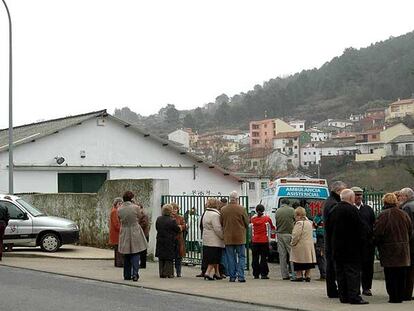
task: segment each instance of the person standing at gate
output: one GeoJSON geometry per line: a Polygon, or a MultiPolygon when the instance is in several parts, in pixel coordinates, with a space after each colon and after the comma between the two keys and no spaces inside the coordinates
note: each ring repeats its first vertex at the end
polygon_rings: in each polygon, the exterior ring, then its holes
{"type": "Polygon", "coordinates": [[[407,269],[407,273],[405,290],[403,300],[408,301],[414,299],[413,295],[414,273],[414,191],[410,188],[404,188],[400,190],[401,209],[406,212],[409,216],[412,222],[413,227],[413,231],[411,232],[410,249],[411,264],[407,269]]]}
{"type": "Polygon", "coordinates": [[[172,209],[172,216],[175,220],[181,231],[177,233],[176,238],[177,241],[176,246],[174,262],[175,266],[176,274],[177,278],[182,276],[181,270],[182,264],[182,258],[185,256],[186,252],[183,233],[186,231],[186,225],[183,217],[179,215],[179,209],[180,209],[179,205],[175,203],[171,203],[172,209]]]}
{"type": "Polygon", "coordinates": [[[361,273],[361,278],[362,294],[366,296],[372,296],[371,287],[372,289],[373,272],[375,253],[375,249],[373,233],[373,229],[375,221],[375,215],[373,209],[368,205],[364,204],[362,200],[363,196],[363,190],[359,187],[352,187],[351,189],[355,194],[355,206],[357,207],[361,219],[363,224],[363,232],[362,230],[363,238],[362,258],[361,273]]]}
{"type": "Polygon", "coordinates": [[[275,228],[270,217],[264,214],[265,207],[260,204],[256,206],[256,211],[257,215],[254,215],[250,220],[252,228],[252,261],[253,275],[255,279],[259,279],[259,275],[263,279],[269,279],[268,275],[269,273],[268,261],[269,251],[269,238],[270,230],[274,230],[275,228]]]}
{"type": "Polygon", "coordinates": [[[157,218],[155,226],[157,231],[156,244],[156,251],[155,255],[159,260],[159,274],[160,278],[173,278],[174,276],[173,261],[176,256],[177,234],[181,231],[174,218],[171,217],[173,208],[170,204],[165,204],[162,208],[161,215],[157,218]]]}
{"type": "Polygon", "coordinates": [[[144,232],[140,224],[140,220],[143,216],[141,209],[137,205],[132,202],[134,195],[131,191],[127,191],[123,196],[124,203],[122,205],[118,210],[118,214],[121,224],[119,243],[118,247],[120,253],[124,255],[124,280],[128,280],[132,279],[135,283],[139,278],[138,270],[139,272],[139,253],[147,248],[147,243],[144,232]]]}
{"type": "Polygon", "coordinates": [[[341,201],[340,196],[341,191],[345,189],[347,186],[344,182],[340,181],[336,181],[331,184],[330,189],[330,195],[324,204],[323,209],[323,216],[325,227],[325,248],[326,270],[326,284],[327,296],[330,298],[339,298],[338,289],[336,281],[336,276],[333,257],[332,258],[331,245],[331,235],[326,229],[329,225],[329,218],[331,214],[334,209],[335,205],[341,201]]]}
{"type": "Polygon", "coordinates": [[[8,208],[5,206],[0,204],[0,262],[2,259],[3,245],[3,241],[5,229],[7,227],[10,217],[8,212],[8,208]]]}
{"type": "Polygon", "coordinates": [[[206,209],[202,218],[202,225],[203,229],[202,233],[203,243],[203,259],[208,266],[204,275],[204,280],[220,280],[222,279],[220,275],[219,266],[221,259],[224,246],[223,237],[223,230],[220,219],[221,215],[218,209],[220,205],[220,201],[216,199],[209,199],[205,204],[206,209]],[[214,275],[212,273],[214,269],[214,275]]]}
{"type": "MultiPolygon", "coordinates": [[[[289,206],[289,200],[285,198],[281,200],[281,206],[277,209],[275,214],[276,226],[278,242],[277,247],[279,255],[280,266],[282,278],[284,280],[290,280],[289,273],[289,266],[290,264],[288,258],[290,256],[291,246],[292,232],[294,225],[295,218],[294,213],[293,207],[289,206]]],[[[291,265],[291,270],[293,273],[293,268],[291,265]]]]}
{"type": "MultiPolygon", "coordinates": [[[[140,225],[142,228],[144,232],[145,237],[147,241],[147,243],[149,242],[149,238],[150,224],[148,213],[141,203],[137,203],[137,204],[140,209],[142,213],[142,216],[139,221],[140,225]]],[[[146,249],[140,253],[140,268],[142,269],[146,269],[147,257],[147,249],[146,249]]]]}
{"type": "Polygon", "coordinates": [[[114,267],[123,267],[123,255],[118,251],[119,237],[121,224],[118,215],[118,210],[121,205],[122,207],[123,199],[120,197],[116,197],[113,201],[112,207],[110,212],[109,227],[109,243],[114,249],[114,267]]]}
{"type": "Polygon", "coordinates": [[[237,278],[239,282],[246,282],[244,273],[246,256],[246,232],[249,224],[249,220],[246,211],[242,206],[238,204],[238,199],[239,197],[237,191],[230,192],[229,204],[221,208],[221,221],[223,228],[224,243],[226,251],[229,279],[230,282],[235,282],[237,278]]]}

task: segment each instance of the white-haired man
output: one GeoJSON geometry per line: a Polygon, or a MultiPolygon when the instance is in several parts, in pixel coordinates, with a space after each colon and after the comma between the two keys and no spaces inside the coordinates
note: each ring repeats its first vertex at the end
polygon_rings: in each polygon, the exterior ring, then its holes
{"type": "Polygon", "coordinates": [[[410,247],[411,265],[407,269],[406,283],[405,290],[403,296],[404,300],[408,301],[413,299],[414,269],[414,191],[410,188],[404,188],[400,190],[400,194],[399,198],[401,203],[401,209],[405,211],[409,216],[413,225],[413,229],[410,242],[410,247]]]}
{"type": "Polygon", "coordinates": [[[234,190],[230,195],[229,204],[221,208],[221,220],[223,228],[224,241],[228,267],[228,273],[230,278],[230,282],[235,282],[236,278],[240,282],[246,282],[244,274],[244,271],[246,263],[246,250],[245,246],[246,242],[246,231],[248,227],[249,221],[246,211],[238,202],[238,193],[234,190]]]}
{"type": "Polygon", "coordinates": [[[353,191],[349,189],[343,189],[340,194],[341,203],[336,204],[330,216],[330,220],[326,230],[331,237],[330,242],[330,246],[332,257],[334,262],[338,286],[339,299],[342,303],[361,304],[367,304],[368,302],[363,300],[360,294],[360,287],[361,281],[360,276],[361,272],[362,252],[363,240],[362,236],[363,226],[358,210],[355,206],[355,195],[353,191]]]}

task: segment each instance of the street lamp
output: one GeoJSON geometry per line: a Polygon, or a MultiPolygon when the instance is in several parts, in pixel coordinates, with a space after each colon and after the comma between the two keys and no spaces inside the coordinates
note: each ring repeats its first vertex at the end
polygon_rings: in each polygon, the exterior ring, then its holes
{"type": "Polygon", "coordinates": [[[9,145],[8,143],[9,149],[9,194],[14,194],[13,183],[13,130],[12,107],[12,25],[10,13],[7,5],[5,1],[6,0],[2,0],[2,1],[7,12],[9,24],[9,129],[8,133],[9,137],[9,145]]]}

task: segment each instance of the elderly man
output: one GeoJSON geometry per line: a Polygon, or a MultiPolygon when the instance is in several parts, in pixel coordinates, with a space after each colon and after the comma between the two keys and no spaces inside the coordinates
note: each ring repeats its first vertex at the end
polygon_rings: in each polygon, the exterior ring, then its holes
{"type": "Polygon", "coordinates": [[[221,208],[221,219],[223,230],[225,249],[227,260],[229,281],[234,283],[237,277],[239,282],[246,282],[244,274],[244,271],[246,263],[246,250],[245,246],[246,242],[246,231],[249,224],[249,220],[246,211],[242,206],[238,204],[238,195],[236,191],[233,191],[230,195],[230,203],[221,208]]]}
{"type": "Polygon", "coordinates": [[[355,206],[357,207],[361,219],[363,224],[363,242],[364,242],[362,254],[361,279],[362,290],[362,294],[368,296],[372,296],[371,288],[372,288],[373,271],[375,252],[375,248],[373,235],[373,231],[375,220],[375,215],[373,209],[368,205],[364,204],[362,200],[363,194],[363,190],[359,187],[352,187],[351,189],[355,194],[355,206]]]}
{"type": "MultiPolygon", "coordinates": [[[[295,218],[294,217],[294,211],[293,207],[289,206],[289,199],[281,199],[281,207],[276,210],[275,216],[277,232],[278,242],[277,246],[279,255],[280,266],[282,278],[284,280],[290,280],[288,266],[289,265],[288,256],[290,255],[291,249],[292,232],[294,225],[295,218]]],[[[291,270],[293,273],[293,266],[291,266],[291,270]]]]}
{"type": "Polygon", "coordinates": [[[353,191],[349,189],[344,189],[340,195],[341,201],[336,205],[331,213],[329,223],[325,230],[331,235],[330,244],[331,252],[334,262],[338,285],[338,292],[341,303],[362,304],[367,304],[368,302],[363,300],[360,295],[361,268],[363,239],[362,240],[363,225],[358,210],[355,206],[355,195],[353,191]]]}
{"type": "MultiPolygon", "coordinates": [[[[326,282],[327,296],[330,298],[338,298],[338,290],[336,282],[336,275],[334,266],[334,262],[332,256],[330,246],[330,241],[331,237],[325,229],[325,248],[326,266],[326,282]]],[[[341,191],[347,187],[345,183],[341,181],[336,181],[331,184],[330,189],[330,195],[324,204],[323,209],[323,214],[324,224],[325,228],[329,225],[329,219],[332,211],[335,205],[340,202],[340,195],[341,191]]]]}
{"type": "MultiPolygon", "coordinates": [[[[412,300],[413,298],[414,269],[414,228],[413,229],[410,242],[410,248],[411,266],[407,268],[407,272],[406,281],[405,291],[403,295],[403,299],[407,301],[412,300]]],[[[414,191],[410,188],[404,188],[400,190],[400,197],[399,197],[401,204],[401,209],[407,213],[411,219],[413,226],[414,227],[414,191]]]]}

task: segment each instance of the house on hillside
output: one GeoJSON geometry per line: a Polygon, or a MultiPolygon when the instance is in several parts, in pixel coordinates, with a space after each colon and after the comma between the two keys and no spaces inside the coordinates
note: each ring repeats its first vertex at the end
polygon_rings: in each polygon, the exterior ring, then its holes
{"type": "Polygon", "coordinates": [[[356,162],[369,161],[377,161],[381,159],[387,155],[386,150],[386,145],[396,138],[401,135],[411,135],[412,131],[408,127],[401,123],[400,123],[381,131],[374,131],[360,134],[357,140],[356,144],[359,150],[359,154],[356,154],[356,162]]]}
{"type": "MultiPolygon", "coordinates": [[[[128,179],[165,179],[169,181],[169,194],[189,194],[202,192],[212,194],[227,194],[234,190],[244,193],[243,180],[229,172],[190,153],[167,140],[162,139],[135,126],[110,115],[104,110],[19,126],[14,128],[14,189],[16,193],[38,192],[43,193],[74,192],[96,192],[105,180],[128,179]]],[[[8,130],[4,129],[0,131],[0,192],[8,193],[8,130]]]]}
{"type": "Polygon", "coordinates": [[[265,119],[267,120],[262,120],[250,122],[250,146],[253,150],[253,148],[272,148],[273,143],[273,139],[277,134],[285,132],[292,132],[296,130],[281,119],[265,119]]]}
{"type": "Polygon", "coordinates": [[[301,132],[296,131],[294,132],[286,132],[277,134],[273,139],[273,149],[287,156],[287,160],[288,164],[295,168],[298,168],[300,164],[300,142],[301,132]]]}
{"type": "Polygon", "coordinates": [[[176,142],[180,144],[185,148],[190,150],[192,146],[194,146],[198,139],[198,135],[197,134],[193,132],[191,128],[185,128],[183,129],[178,129],[168,134],[168,140],[170,140],[176,142]]]}
{"type": "Polygon", "coordinates": [[[243,170],[252,173],[256,175],[269,175],[273,172],[278,171],[285,171],[288,166],[288,156],[276,150],[268,148],[257,148],[249,151],[243,157],[243,170]]]}
{"type": "Polygon", "coordinates": [[[319,130],[315,128],[311,128],[305,131],[309,134],[311,138],[311,142],[317,142],[326,141],[330,138],[331,134],[327,131],[325,131],[319,130]]]}
{"type": "Polygon", "coordinates": [[[386,155],[387,156],[414,156],[414,137],[413,133],[408,135],[402,135],[398,136],[385,145],[386,155]]]}
{"type": "Polygon", "coordinates": [[[390,104],[386,112],[386,121],[396,118],[403,118],[406,116],[411,115],[409,116],[414,116],[414,95],[413,93],[413,97],[409,99],[402,99],[404,100],[399,99],[396,101],[390,104]]]}
{"type": "Polygon", "coordinates": [[[292,121],[288,121],[288,124],[296,130],[294,131],[305,131],[305,127],[306,121],[304,120],[290,120],[292,121]]]}
{"type": "Polygon", "coordinates": [[[359,148],[355,145],[355,141],[336,141],[333,140],[324,142],[316,143],[310,143],[306,144],[301,147],[301,166],[306,168],[312,165],[319,165],[322,156],[327,157],[331,157],[349,155],[353,155],[357,153],[358,149],[359,148]]]}

